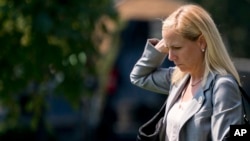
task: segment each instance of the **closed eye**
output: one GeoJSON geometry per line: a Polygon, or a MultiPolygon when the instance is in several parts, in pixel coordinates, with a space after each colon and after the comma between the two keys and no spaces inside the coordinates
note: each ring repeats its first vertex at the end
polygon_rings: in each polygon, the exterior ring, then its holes
{"type": "Polygon", "coordinates": [[[174,50],[178,50],[182,48],[183,47],[177,46],[171,46],[173,47],[169,47],[174,50]]]}

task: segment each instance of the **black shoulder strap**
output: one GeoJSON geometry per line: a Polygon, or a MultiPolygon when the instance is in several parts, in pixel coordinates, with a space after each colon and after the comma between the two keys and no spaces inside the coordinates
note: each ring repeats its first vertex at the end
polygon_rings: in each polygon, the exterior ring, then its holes
{"type": "Polygon", "coordinates": [[[250,104],[250,97],[249,96],[243,88],[238,84],[239,88],[241,92],[242,97],[243,101],[242,99],[243,104],[243,108],[244,116],[243,114],[244,119],[247,124],[250,124],[249,122],[250,110],[250,106],[249,108],[250,104]]]}

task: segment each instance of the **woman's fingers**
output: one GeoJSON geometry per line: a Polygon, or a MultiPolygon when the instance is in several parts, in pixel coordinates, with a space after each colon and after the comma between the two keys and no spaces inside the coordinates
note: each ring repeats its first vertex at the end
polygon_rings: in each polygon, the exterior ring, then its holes
{"type": "Polygon", "coordinates": [[[156,49],[162,53],[168,54],[168,48],[166,47],[163,39],[161,39],[155,46],[156,49]]]}

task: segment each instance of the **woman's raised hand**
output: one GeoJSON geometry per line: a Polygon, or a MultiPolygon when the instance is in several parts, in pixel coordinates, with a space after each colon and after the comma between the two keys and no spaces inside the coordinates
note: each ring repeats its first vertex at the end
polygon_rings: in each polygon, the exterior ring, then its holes
{"type": "Polygon", "coordinates": [[[168,48],[166,47],[163,39],[160,40],[155,38],[151,38],[153,39],[149,39],[149,41],[159,52],[163,53],[168,54],[168,48]]]}

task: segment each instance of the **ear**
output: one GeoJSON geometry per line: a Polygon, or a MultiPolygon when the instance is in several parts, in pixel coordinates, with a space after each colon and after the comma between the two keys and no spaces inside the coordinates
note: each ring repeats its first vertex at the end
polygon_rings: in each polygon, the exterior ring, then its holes
{"type": "Polygon", "coordinates": [[[200,46],[201,50],[205,50],[204,49],[206,50],[207,44],[205,39],[203,35],[200,35],[197,41],[199,46],[200,46]]]}

